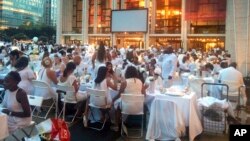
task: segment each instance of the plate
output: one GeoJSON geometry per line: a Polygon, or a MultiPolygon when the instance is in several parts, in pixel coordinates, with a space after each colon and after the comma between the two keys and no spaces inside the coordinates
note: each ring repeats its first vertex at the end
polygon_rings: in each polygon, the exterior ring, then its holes
{"type": "Polygon", "coordinates": [[[168,91],[164,94],[174,96],[184,96],[186,94],[183,92],[168,92],[168,91]]]}
{"type": "Polygon", "coordinates": [[[184,96],[185,94],[185,92],[179,89],[175,88],[170,88],[166,90],[165,94],[175,96],[184,96]]]}

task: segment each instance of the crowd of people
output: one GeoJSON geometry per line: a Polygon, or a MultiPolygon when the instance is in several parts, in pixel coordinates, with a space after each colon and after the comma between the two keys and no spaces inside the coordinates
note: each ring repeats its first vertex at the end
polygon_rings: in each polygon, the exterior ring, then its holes
{"type": "MultiPolygon", "coordinates": [[[[208,52],[203,52],[193,49],[194,50],[183,51],[183,49],[176,49],[171,46],[164,47],[160,49],[155,48],[151,48],[147,50],[140,50],[131,46],[127,49],[121,48],[108,47],[101,41],[96,48],[90,45],[65,47],[61,46],[43,45],[33,45],[28,46],[22,45],[19,50],[10,50],[8,46],[1,47],[0,52],[0,62],[2,66],[10,71],[4,79],[3,84],[6,90],[4,98],[2,102],[3,106],[7,108],[3,112],[9,115],[9,127],[11,132],[21,127],[31,120],[31,114],[29,104],[27,99],[27,95],[33,95],[32,80],[40,80],[45,82],[51,87],[46,97],[51,98],[56,98],[56,85],[73,86],[75,90],[75,100],[80,103],[85,103],[84,110],[80,109],[83,113],[83,122],[84,126],[88,126],[88,109],[89,95],[79,90],[81,81],[89,82],[93,82],[93,88],[106,91],[108,103],[112,105],[116,112],[116,119],[112,129],[117,131],[119,127],[120,112],[120,98],[121,94],[139,94],[146,95],[151,79],[155,80],[157,89],[171,87],[182,73],[188,72],[200,76],[202,72],[206,72],[206,76],[212,76],[217,75],[220,81],[228,80],[237,82],[241,85],[244,84],[242,74],[237,69],[237,63],[232,61],[228,52],[224,50],[218,49],[212,50],[208,52]],[[110,97],[110,88],[118,93],[115,97],[110,97]],[[39,62],[38,64],[30,62],[39,62]]],[[[83,108],[82,106],[77,108],[83,108]]]]}

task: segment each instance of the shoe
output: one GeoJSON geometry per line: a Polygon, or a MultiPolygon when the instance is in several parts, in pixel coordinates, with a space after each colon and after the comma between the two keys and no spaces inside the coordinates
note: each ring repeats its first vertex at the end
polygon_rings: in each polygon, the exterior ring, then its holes
{"type": "Polygon", "coordinates": [[[118,132],[119,131],[119,127],[117,126],[112,126],[109,128],[113,131],[118,132]]]}
{"type": "Polygon", "coordinates": [[[83,115],[83,121],[84,127],[88,127],[88,123],[87,119],[85,115],[83,115]]]}

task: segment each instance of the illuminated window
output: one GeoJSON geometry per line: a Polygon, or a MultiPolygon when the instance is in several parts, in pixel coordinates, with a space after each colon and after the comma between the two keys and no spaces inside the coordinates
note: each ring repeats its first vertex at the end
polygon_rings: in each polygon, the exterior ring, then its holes
{"type": "Polygon", "coordinates": [[[181,9],[182,5],[181,4],[181,0],[158,0],[154,2],[156,2],[155,25],[152,25],[154,30],[152,30],[153,33],[164,34],[180,34],[181,32],[181,9]]]}

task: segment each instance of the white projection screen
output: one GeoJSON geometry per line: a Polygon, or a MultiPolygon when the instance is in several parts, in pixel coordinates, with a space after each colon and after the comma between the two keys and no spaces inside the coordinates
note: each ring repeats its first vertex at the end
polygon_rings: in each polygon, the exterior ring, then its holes
{"type": "Polygon", "coordinates": [[[137,9],[135,10],[112,10],[111,19],[111,32],[147,32],[148,28],[148,9],[137,9]]]}

